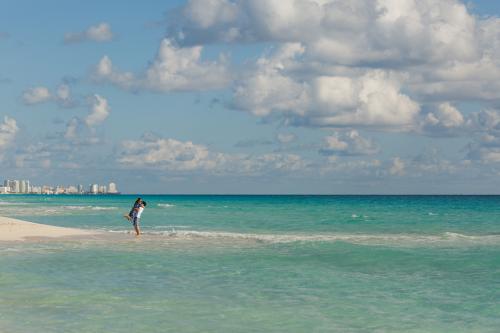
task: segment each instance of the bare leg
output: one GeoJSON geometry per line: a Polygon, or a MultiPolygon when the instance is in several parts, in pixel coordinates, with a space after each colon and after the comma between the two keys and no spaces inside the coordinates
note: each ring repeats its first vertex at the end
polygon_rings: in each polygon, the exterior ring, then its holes
{"type": "Polygon", "coordinates": [[[136,223],[133,224],[135,232],[136,232],[136,236],[139,236],[140,234],[140,230],[138,222],[133,221],[136,223]]]}

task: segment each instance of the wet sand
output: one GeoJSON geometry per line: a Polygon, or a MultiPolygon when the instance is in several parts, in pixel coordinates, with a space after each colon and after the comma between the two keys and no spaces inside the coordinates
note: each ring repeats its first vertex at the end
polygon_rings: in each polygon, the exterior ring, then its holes
{"type": "Polygon", "coordinates": [[[73,228],[60,227],[42,224],[34,223],[26,221],[10,218],[0,216],[0,241],[25,241],[30,239],[43,238],[79,237],[95,235],[99,232],[73,228]]]}

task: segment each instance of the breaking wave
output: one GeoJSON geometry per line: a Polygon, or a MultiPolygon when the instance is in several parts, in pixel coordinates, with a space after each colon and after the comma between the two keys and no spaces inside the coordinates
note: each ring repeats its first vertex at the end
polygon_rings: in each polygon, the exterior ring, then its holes
{"type": "Polygon", "coordinates": [[[116,210],[119,208],[117,207],[112,207],[94,206],[73,206],[69,205],[71,206],[62,206],[63,209],[70,210],[111,210],[116,210]]]}
{"type": "Polygon", "coordinates": [[[174,207],[176,205],[165,203],[160,203],[156,205],[159,207],[166,208],[174,207]]]}
{"type": "MultiPolygon", "coordinates": [[[[207,231],[181,230],[176,230],[176,226],[172,226],[172,230],[160,231],[146,231],[142,233],[147,236],[160,236],[174,239],[191,240],[210,240],[233,241],[251,241],[265,243],[282,243],[305,242],[344,242],[356,244],[392,246],[433,246],[482,245],[500,245],[500,234],[484,235],[467,235],[451,232],[447,232],[438,235],[406,234],[296,234],[263,234],[207,231]]],[[[114,233],[129,233],[129,230],[107,230],[114,233]]]]}

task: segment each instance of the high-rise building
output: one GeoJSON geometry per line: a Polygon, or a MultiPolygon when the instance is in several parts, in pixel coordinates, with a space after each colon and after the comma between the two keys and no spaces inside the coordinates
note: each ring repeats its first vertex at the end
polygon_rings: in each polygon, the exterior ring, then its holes
{"type": "Polygon", "coordinates": [[[98,184],[94,184],[90,185],[90,191],[88,191],[92,194],[97,194],[99,189],[98,184]]]}
{"type": "Polygon", "coordinates": [[[108,193],[113,194],[119,193],[118,192],[117,187],[115,183],[114,182],[110,182],[108,188],[108,193]]]}
{"type": "Polygon", "coordinates": [[[84,186],[80,184],[79,186],[78,184],[78,193],[84,193],[84,186]]]}
{"type": "Polygon", "coordinates": [[[78,191],[77,187],[71,185],[67,187],[65,193],[68,194],[77,194],[78,192],[78,191]]]}
{"type": "Polygon", "coordinates": [[[20,193],[20,182],[18,180],[14,180],[12,181],[11,182],[11,186],[10,186],[12,194],[13,193],[20,193]]]}
{"type": "Polygon", "coordinates": [[[31,188],[30,193],[37,194],[41,194],[42,192],[42,187],[38,186],[31,186],[31,188]]]}
{"type": "Polygon", "coordinates": [[[19,193],[28,193],[29,183],[29,181],[23,180],[22,179],[19,183],[19,193]]]}

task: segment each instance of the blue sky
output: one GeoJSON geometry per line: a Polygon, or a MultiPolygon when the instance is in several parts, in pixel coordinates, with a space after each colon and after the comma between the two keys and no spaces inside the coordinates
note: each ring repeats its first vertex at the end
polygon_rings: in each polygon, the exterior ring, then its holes
{"type": "Polygon", "coordinates": [[[133,193],[497,193],[500,156],[500,5],[490,1],[434,1],[348,0],[259,1],[199,1],[138,2],[105,1],[1,1],[0,22],[0,177],[29,179],[35,184],[68,184],[116,181],[121,191],[133,193]]]}

